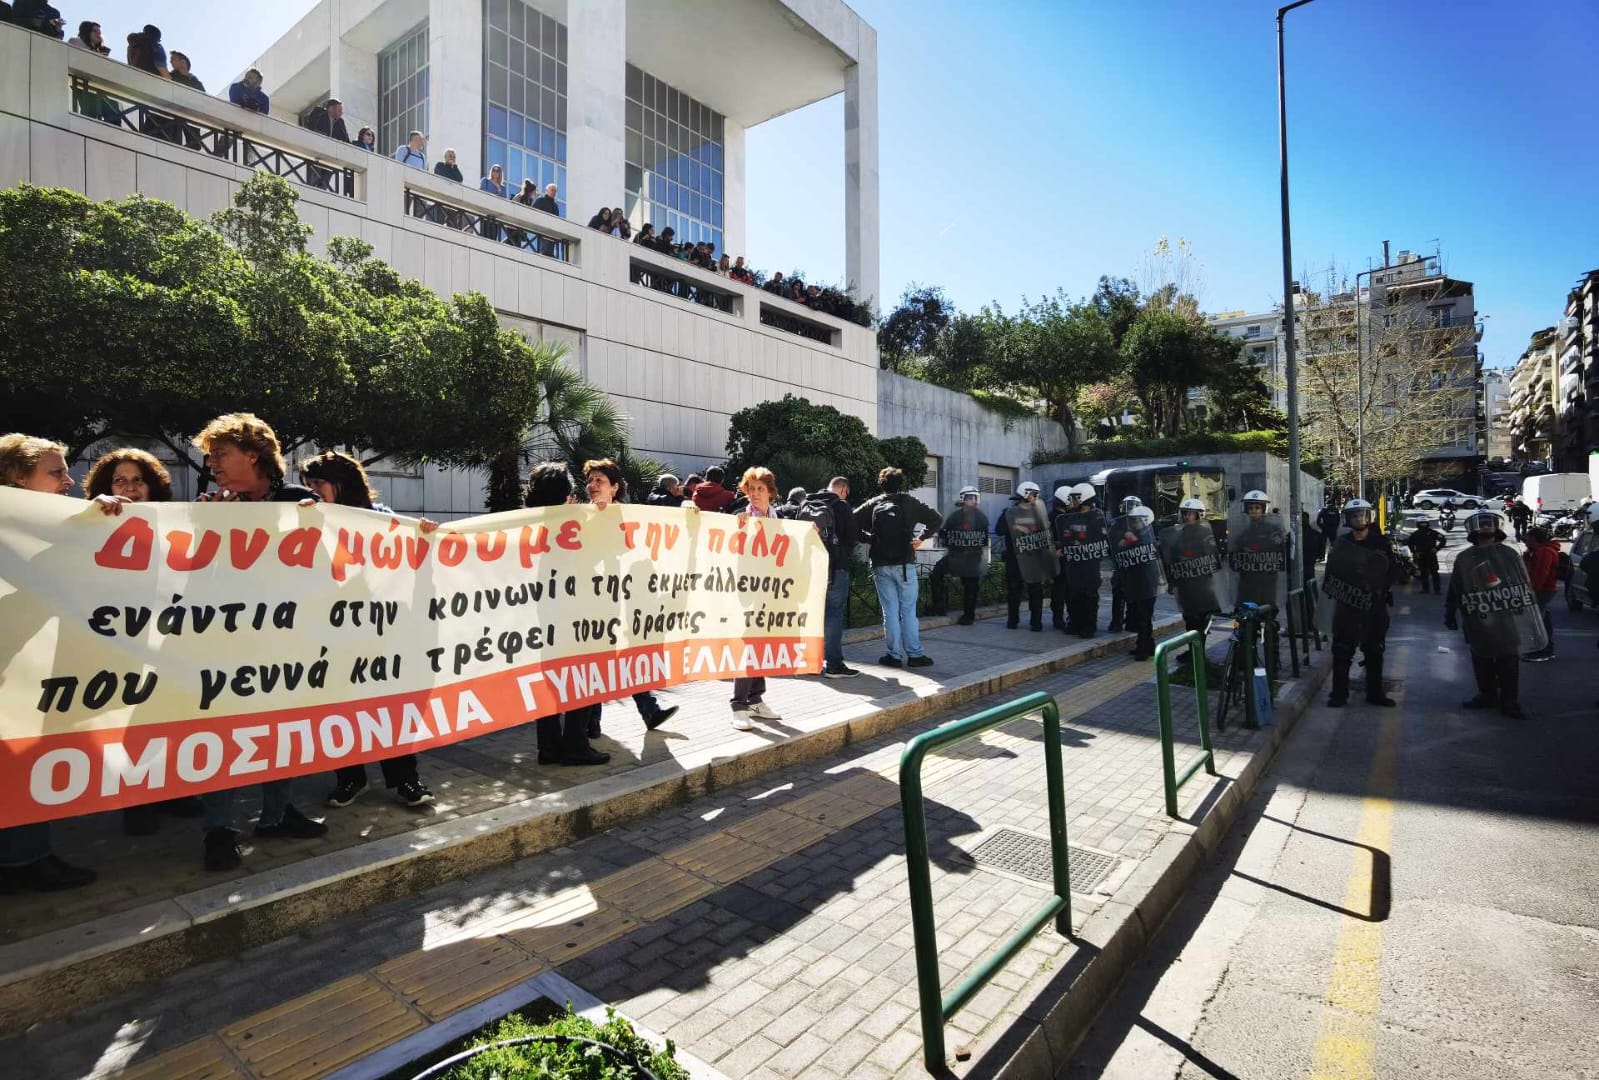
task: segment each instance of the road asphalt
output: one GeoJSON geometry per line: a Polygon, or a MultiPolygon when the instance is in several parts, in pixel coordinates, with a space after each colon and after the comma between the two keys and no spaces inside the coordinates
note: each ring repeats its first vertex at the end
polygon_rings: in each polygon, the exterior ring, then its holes
{"type": "MultiPolygon", "coordinates": [[[[1523,721],[1459,708],[1474,691],[1464,639],[1442,628],[1442,602],[1411,587],[1397,591],[1387,673],[1398,708],[1317,706],[1307,713],[1244,816],[1116,997],[1109,1002],[1063,1075],[1070,1078],[1414,1078],[1418,1080],[1520,1080],[1599,1077],[1599,693],[1599,614],[1555,608],[1557,657],[1548,663],[1522,664],[1523,721]]],[[[1445,550],[1445,572],[1458,545],[1445,550]]]]}

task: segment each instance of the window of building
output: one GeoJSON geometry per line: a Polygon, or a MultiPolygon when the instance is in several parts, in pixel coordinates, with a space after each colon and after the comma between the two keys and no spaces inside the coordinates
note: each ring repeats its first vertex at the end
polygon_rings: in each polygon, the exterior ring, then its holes
{"type": "Polygon", "coordinates": [[[978,463],[978,486],[980,493],[987,495],[1010,495],[1015,491],[1017,469],[978,463]]]}
{"type": "Polygon", "coordinates": [[[378,62],[378,93],[379,121],[377,134],[379,151],[389,155],[406,141],[411,130],[428,133],[429,50],[428,25],[426,20],[380,54],[378,62]]]}
{"type": "MultiPolygon", "coordinates": [[[[490,166],[501,165],[510,192],[518,192],[524,179],[532,180],[540,190],[552,182],[559,186],[557,200],[564,216],[568,209],[565,199],[568,116],[567,27],[520,0],[485,0],[485,174],[490,166]]],[[[577,208],[584,218],[596,208],[577,208]]]]}
{"type": "Polygon", "coordinates": [[[1448,328],[1453,325],[1454,311],[1453,306],[1443,306],[1429,309],[1433,325],[1438,328],[1448,328]]]}
{"type": "Polygon", "coordinates": [[[1249,326],[1246,330],[1245,334],[1246,338],[1257,338],[1261,336],[1262,328],[1259,324],[1249,326]]]}
{"type": "Polygon", "coordinates": [[[633,65],[626,66],[626,154],[625,211],[634,229],[651,222],[658,233],[670,226],[679,242],[709,241],[717,252],[723,251],[725,117],[633,65]]]}

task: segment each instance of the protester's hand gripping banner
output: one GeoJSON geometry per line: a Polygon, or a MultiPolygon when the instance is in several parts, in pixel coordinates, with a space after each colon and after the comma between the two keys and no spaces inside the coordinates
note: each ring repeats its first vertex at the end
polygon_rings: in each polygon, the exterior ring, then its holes
{"type": "Polygon", "coordinates": [[[808,524],[639,506],[566,506],[473,518],[423,536],[417,522],[339,506],[136,504],[113,517],[80,500],[0,489],[0,828],[315,772],[454,742],[604,700],[694,680],[813,673],[820,669],[828,553],[808,524]]]}

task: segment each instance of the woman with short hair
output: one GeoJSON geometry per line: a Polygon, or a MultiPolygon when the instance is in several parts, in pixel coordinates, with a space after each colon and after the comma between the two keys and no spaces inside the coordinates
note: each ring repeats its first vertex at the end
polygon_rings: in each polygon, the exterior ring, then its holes
{"type": "MultiPolygon", "coordinates": [[[[772,722],[781,720],[781,716],[763,702],[767,679],[761,676],[735,678],[731,703],[733,729],[740,731],[748,731],[754,728],[751,718],[772,722]]],[[[772,504],[777,494],[777,480],[771,470],[763,467],[750,467],[744,472],[738,490],[748,501],[748,506],[739,514],[739,523],[742,528],[747,517],[764,518],[775,518],[772,504]]]]}

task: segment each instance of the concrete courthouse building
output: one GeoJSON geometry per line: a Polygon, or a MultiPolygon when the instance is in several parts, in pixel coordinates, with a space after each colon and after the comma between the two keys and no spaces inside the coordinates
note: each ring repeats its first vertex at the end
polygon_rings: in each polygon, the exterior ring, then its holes
{"type": "MultiPolygon", "coordinates": [[[[600,207],[623,207],[636,228],[648,222],[771,269],[785,264],[783,251],[746,251],[745,140],[750,127],[825,98],[844,95],[844,216],[817,212],[816,228],[844,230],[847,284],[856,299],[880,310],[876,34],[840,0],[323,0],[255,61],[271,99],[270,117],[228,104],[226,86],[238,73],[209,73],[219,94],[206,95],[43,36],[0,25],[0,183],[67,187],[101,200],[143,193],[203,218],[224,207],[253,170],[268,169],[294,182],[318,252],[335,236],[359,236],[396,269],[441,294],[481,291],[511,329],[566,346],[570,363],[613,398],[630,421],[633,447],[684,474],[724,458],[729,417],[739,409],[791,393],[859,417],[879,436],[915,434],[928,445],[931,485],[917,494],[947,507],[963,484],[979,484],[996,511],[1039,449],[1064,445],[1064,433],[1051,421],[1010,422],[961,394],[879,370],[875,332],[583,226],[600,207]],[[300,118],[331,95],[343,100],[349,134],[368,124],[379,131],[376,154],[299,127],[300,118]],[[499,163],[510,191],[526,179],[559,187],[559,217],[478,190],[478,178],[499,163]],[[411,129],[424,132],[427,169],[407,167],[392,157],[411,129]],[[464,184],[430,171],[447,148],[455,149],[464,184]]],[[[483,476],[472,472],[383,462],[374,480],[395,509],[445,518],[483,510],[483,476]]],[[[193,476],[178,476],[179,498],[192,493],[193,476]]]]}

